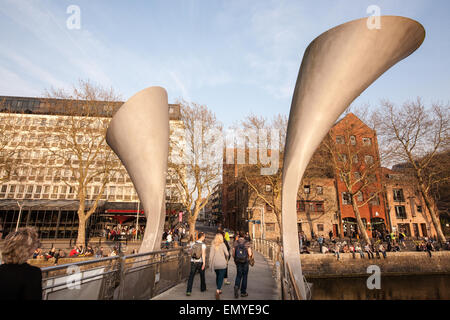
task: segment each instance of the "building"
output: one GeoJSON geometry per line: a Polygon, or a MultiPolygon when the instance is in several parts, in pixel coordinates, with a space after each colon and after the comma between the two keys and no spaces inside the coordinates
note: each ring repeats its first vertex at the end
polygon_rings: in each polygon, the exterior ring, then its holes
{"type": "MultiPolygon", "coordinates": [[[[339,206],[341,215],[344,236],[348,236],[350,232],[357,231],[357,225],[352,200],[349,194],[347,187],[342,178],[342,173],[351,175],[351,179],[355,180],[365,176],[371,177],[372,181],[358,194],[357,201],[361,218],[368,234],[370,238],[372,230],[384,231],[388,229],[384,201],[382,193],[380,158],[376,133],[357,117],[353,113],[349,113],[343,118],[335,124],[331,130],[331,136],[335,145],[335,150],[340,153],[340,164],[335,169],[336,182],[339,206]]],[[[359,184],[354,184],[353,188],[358,188],[359,184]]]]}
{"type": "MultiPolygon", "coordinates": [[[[41,238],[76,238],[78,227],[77,211],[78,207],[77,192],[77,170],[86,159],[93,159],[87,168],[92,179],[85,190],[87,210],[99,198],[97,209],[88,222],[87,227],[91,236],[100,235],[105,226],[120,223],[138,223],[145,226],[145,217],[136,192],[128,174],[118,158],[104,142],[100,145],[93,140],[103,137],[112,115],[124,102],[111,102],[95,116],[83,116],[68,113],[64,106],[67,100],[20,97],[9,97],[1,97],[0,127],[3,137],[12,137],[1,147],[0,180],[0,232],[5,236],[17,226],[36,226],[41,238]],[[79,159],[76,154],[69,152],[62,128],[67,128],[75,123],[84,125],[84,129],[76,131],[78,147],[85,148],[79,159]],[[100,170],[107,165],[114,169],[102,193],[102,176],[92,173],[100,170]],[[95,156],[87,158],[92,150],[97,150],[95,156]]],[[[183,209],[176,192],[178,183],[176,174],[169,171],[167,177],[166,198],[168,211],[183,209]]],[[[169,113],[171,133],[170,139],[178,141],[185,139],[179,105],[169,105],[169,113]]]]}
{"type": "Polygon", "coordinates": [[[401,172],[391,170],[386,168],[382,168],[383,178],[383,184],[385,189],[386,209],[390,218],[393,232],[403,232],[408,236],[417,237],[432,237],[437,235],[436,231],[422,197],[413,180],[401,172]]]}

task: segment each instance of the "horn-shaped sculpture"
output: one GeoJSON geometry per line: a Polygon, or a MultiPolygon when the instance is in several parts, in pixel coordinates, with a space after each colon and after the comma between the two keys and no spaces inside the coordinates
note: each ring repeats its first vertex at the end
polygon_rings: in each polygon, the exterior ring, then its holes
{"type": "Polygon", "coordinates": [[[282,184],[282,230],[285,267],[289,267],[303,299],[307,297],[301,266],[298,237],[296,204],[298,188],[305,170],[314,152],[338,118],[350,104],[357,97],[373,82],[392,66],[412,53],[421,45],[425,37],[425,31],[422,25],[415,21],[407,18],[394,16],[381,16],[381,29],[368,29],[366,18],[352,21],[338,26],[320,35],[306,49],[300,69],[293,96],[289,118],[284,157],[282,184]]]}
{"type": "Polygon", "coordinates": [[[125,167],[133,183],[144,208],[147,221],[143,240],[138,253],[160,250],[163,229],[165,218],[165,191],[168,155],[169,141],[169,123],[168,100],[166,90],[160,87],[149,87],[137,93],[121,106],[112,119],[107,130],[106,139],[107,143],[118,156],[125,167]]]}

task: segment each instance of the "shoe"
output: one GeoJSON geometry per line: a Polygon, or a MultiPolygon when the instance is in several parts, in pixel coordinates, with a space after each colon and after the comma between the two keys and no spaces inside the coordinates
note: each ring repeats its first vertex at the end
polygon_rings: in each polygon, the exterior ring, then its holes
{"type": "Polygon", "coordinates": [[[215,296],[216,300],[220,300],[220,293],[216,291],[215,296]]]}
{"type": "Polygon", "coordinates": [[[234,294],[235,298],[238,298],[239,296],[239,291],[238,293],[239,289],[238,287],[234,287],[234,294]]]}
{"type": "Polygon", "coordinates": [[[191,296],[191,292],[186,292],[186,296],[191,296]]]}
{"type": "Polygon", "coordinates": [[[248,295],[248,293],[241,293],[241,297],[247,297],[248,295]]]}

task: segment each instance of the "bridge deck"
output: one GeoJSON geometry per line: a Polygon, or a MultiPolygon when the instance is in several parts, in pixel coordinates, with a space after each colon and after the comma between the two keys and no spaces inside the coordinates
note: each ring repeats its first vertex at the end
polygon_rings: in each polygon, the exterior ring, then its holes
{"type": "MultiPolygon", "coordinates": [[[[239,299],[246,300],[274,300],[278,299],[277,285],[272,275],[272,270],[263,256],[259,253],[255,252],[255,265],[249,269],[247,289],[248,297],[243,298],[239,296],[239,299]]],[[[194,279],[193,288],[191,296],[186,296],[186,292],[187,280],[157,296],[152,300],[214,300],[216,291],[215,272],[208,268],[205,272],[207,291],[200,293],[200,277],[197,273],[194,279]]],[[[222,289],[221,300],[235,300],[234,295],[234,282],[236,274],[236,266],[231,259],[228,269],[228,281],[232,282],[230,285],[223,285],[222,289]]]]}

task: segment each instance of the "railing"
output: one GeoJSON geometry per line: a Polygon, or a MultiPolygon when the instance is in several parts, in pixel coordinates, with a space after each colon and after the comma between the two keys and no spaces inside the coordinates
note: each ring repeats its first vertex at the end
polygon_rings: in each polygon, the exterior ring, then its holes
{"type": "MultiPolygon", "coordinates": [[[[296,282],[288,264],[285,265],[283,257],[283,253],[281,244],[275,241],[260,239],[253,239],[253,246],[254,250],[264,255],[264,257],[273,263],[273,275],[280,287],[279,290],[281,294],[280,299],[285,300],[303,300],[296,282]]],[[[311,299],[311,289],[308,283],[304,280],[306,287],[307,295],[306,299],[311,299]]]]}
{"type": "Polygon", "coordinates": [[[43,282],[43,300],[61,300],[65,299],[74,300],[108,300],[115,299],[120,300],[149,299],[163,292],[179,283],[189,275],[190,256],[184,247],[141,254],[137,254],[126,256],[118,256],[98,259],[63,265],[42,268],[43,282]]]}

